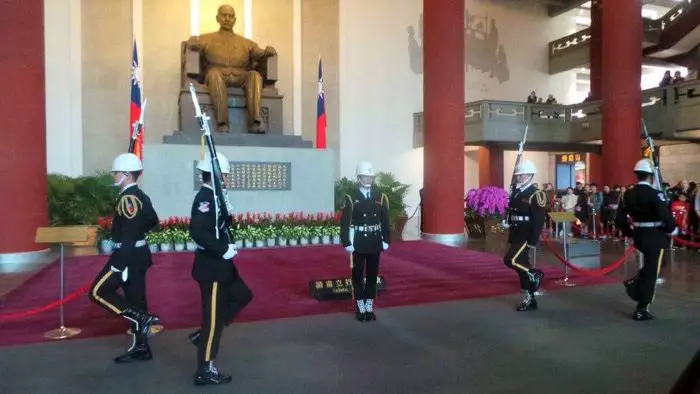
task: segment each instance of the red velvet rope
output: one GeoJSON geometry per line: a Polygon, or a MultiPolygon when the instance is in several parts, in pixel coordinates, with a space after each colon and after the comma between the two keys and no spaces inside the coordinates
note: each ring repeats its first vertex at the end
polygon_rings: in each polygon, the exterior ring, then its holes
{"type": "Polygon", "coordinates": [[[679,244],[687,246],[696,247],[700,247],[700,243],[688,241],[674,236],[673,238],[672,236],[673,241],[679,244]]]}
{"type": "Polygon", "coordinates": [[[554,247],[549,239],[544,239],[543,241],[552,252],[563,264],[577,272],[578,272],[584,275],[593,276],[602,276],[606,275],[620,267],[635,250],[635,249],[632,245],[626,250],[624,255],[621,258],[614,262],[609,266],[602,269],[594,270],[588,270],[582,269],[572,264],[566,260],[561,255],[554,247]]]}
{"type": "Polygon", "coordinates": [[[43,306],[31,309],[26,311],[16,312],[5,314],[0,314],[0,321],[15,320],[35,315],[58,307],[77,298],[88,292],[92,284],[90,283],[83,286],[74,292],[70,294],[62,299],[52,302],[43,306]]]}

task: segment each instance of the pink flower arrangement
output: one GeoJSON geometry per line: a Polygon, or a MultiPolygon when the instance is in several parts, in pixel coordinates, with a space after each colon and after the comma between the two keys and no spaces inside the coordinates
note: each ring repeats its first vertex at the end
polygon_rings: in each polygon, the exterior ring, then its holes
{"type": "Polygon", "coordinates": [[[505,189],[491,186],[484,187],[470,190],[465,197],[465,215],[472,217],[492,217],[499,218],[505,215],[508,207],[508,194],[505,189]]]}

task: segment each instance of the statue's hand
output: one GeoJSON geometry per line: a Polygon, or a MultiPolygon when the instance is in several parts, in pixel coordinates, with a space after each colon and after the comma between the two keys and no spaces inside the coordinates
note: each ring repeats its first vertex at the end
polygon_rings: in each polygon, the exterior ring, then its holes
{"type": "Polygon", "coordinates": [[[200,50],[202,45],[200,40],[198,36],[194,36],[189,38],[186,45],[187,45],[188,49],[197,51],[200,50]]]}
{"type": "Polygon", "coordinates": [[[264,51],[266,56],[268,56],[268,57],[277,55],[276,49],[270,46],[267,46],[264,51]]]}

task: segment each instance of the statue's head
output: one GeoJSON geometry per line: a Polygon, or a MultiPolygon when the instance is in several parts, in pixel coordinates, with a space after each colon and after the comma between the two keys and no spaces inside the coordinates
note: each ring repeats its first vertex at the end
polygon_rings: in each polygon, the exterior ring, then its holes
{"type": "Polygon", "coordinates": [[[217,15],[216,19],[221,28],[227,30],[232,30],[235,23],[237,19],[236,18],[235,11],[233,7],[229,5],[221,5],[218,9],[217,15]]]}

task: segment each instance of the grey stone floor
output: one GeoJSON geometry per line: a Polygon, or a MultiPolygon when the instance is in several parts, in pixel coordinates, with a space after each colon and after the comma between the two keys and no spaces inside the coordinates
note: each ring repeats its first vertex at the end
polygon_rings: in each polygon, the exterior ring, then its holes
{"type": "MultiPolygon", "coordinates": [[[[623,293],[620,284],[551,291],[540,298],[540,311],[523,314],[512,310],[518,296],[502,297],[378,310],[378,321],[371,323],[358,323],[348,313],[234,325],[225,330],[217,366],[235,377],[231,384],[205,390],[242,393],[461,393],[667,393],[675,380],[700,345],[700,305],[696,294],[667,292],[661,287],[653,310],[658,320],[641,323],[628,318],[633,305],[623,293]]],[[[192,385],[196,350],[186,340],[187,330],[167,330],[151,340],[156,359],[145,363],[115,366],[111,359],[126,346],[126,336],[75,340],[47,344],[0,348],[0,394],[125,393],[191,393],[204,391],[192,385]]]]}

